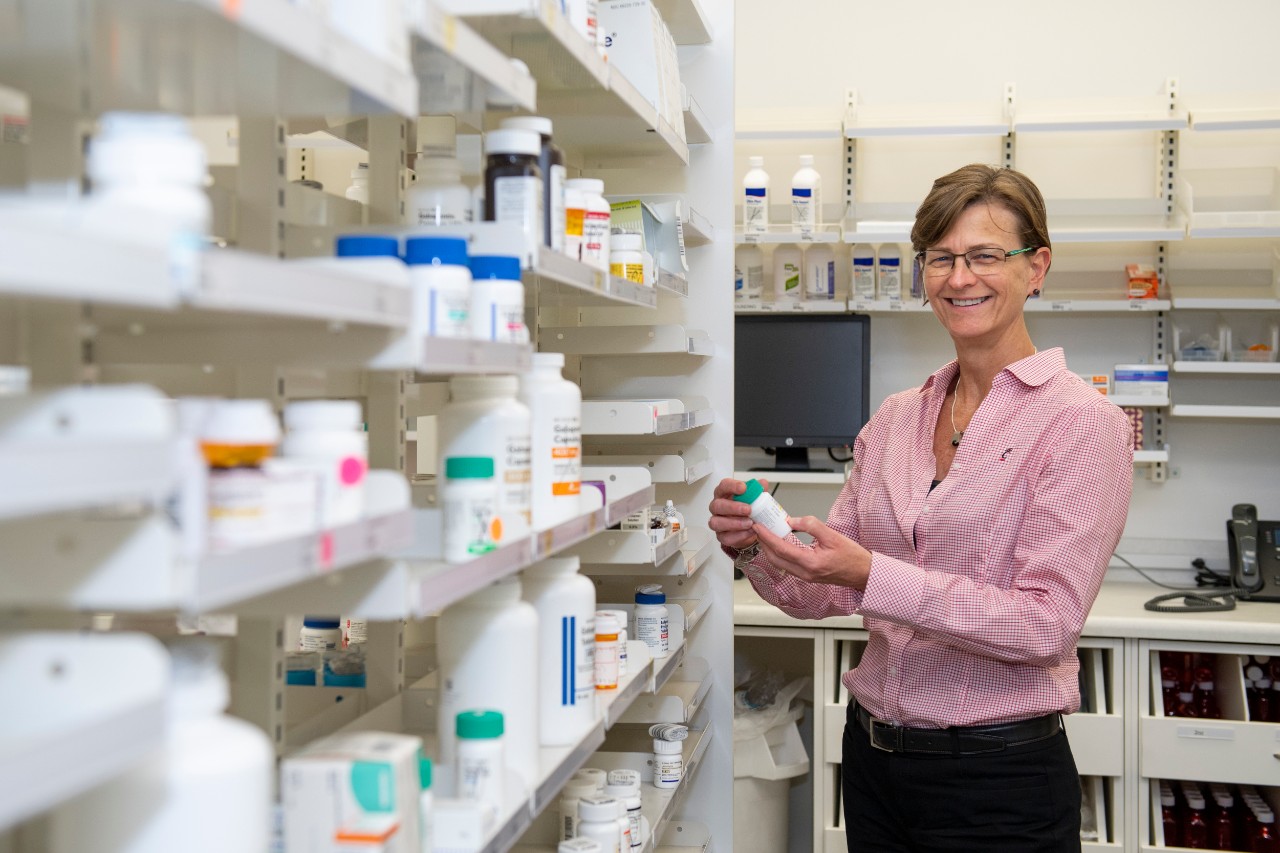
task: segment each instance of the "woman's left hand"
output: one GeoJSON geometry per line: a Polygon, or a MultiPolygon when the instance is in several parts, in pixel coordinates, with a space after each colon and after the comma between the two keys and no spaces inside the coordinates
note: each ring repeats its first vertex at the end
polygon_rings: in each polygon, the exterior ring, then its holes
{"type": "Polygon", "coordinates": [[[812,547],[805,547],[775,535],[763,525],[754,525],[759,544],[773,567],[805,581],[851,587],[858,590],[865,589],[871,566],[871,554],[859,544],[831,528],[814,516],[788,517],[788,523],[794,531],[809,534],[813,539],[812,547]]]}

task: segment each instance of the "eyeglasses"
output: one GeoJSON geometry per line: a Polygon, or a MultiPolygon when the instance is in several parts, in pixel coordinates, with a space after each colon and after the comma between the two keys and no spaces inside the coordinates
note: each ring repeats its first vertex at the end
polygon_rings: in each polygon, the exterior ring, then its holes
{"type": "Polygon", "coordinates": [[[1029,247],[1007,252],[997,247],[984,247],[971,250],[961,255],[935,250],[926,250],[916,254],[916,262],[921,265],[925,275],[931,277],[941,277],[950,274],[954,267],[956,257],[963,257],[968,269],[978,276],[992,275],[998,272],[1008,258],[1034,251],[1037,247],[1029,247]]]}

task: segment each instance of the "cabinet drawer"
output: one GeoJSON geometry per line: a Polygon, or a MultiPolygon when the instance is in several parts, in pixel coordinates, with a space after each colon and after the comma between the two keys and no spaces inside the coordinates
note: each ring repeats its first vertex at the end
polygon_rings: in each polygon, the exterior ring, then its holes
{"type": "Polygon", "coordinates": [[[1227,720],[1202,720],[1186,718],[1158,718],[1145,716],[1140,720],[1139,741],[1139,774],[1143,777],[1274,785],[1280,775],[1280,724],[1250,723],[1227,720]]]}
{"type": "Polygon", "coordinates": [[[1124,730],[1123,719],[1118,715],[1077,713],[1065,717],[1066,730],[1079,773],[1086,776],[1119,776],[1123,775],[1124,749],[1124,730]]]}
{"type": "Polygon", "coordinates": [[[823,722],[822,753],[825,762],[839,764],[842,760],[842,745],[847,713],[847,706],[829,703],[824,706],[822,716],[823,722]]]}

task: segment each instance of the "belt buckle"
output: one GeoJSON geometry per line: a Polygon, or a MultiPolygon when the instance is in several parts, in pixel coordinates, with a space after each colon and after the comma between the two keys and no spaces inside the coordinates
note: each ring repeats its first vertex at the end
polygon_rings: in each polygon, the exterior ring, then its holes
{"type": "Polygon", "coordinates": [[[873,748],[887,752],[899,752],[903,750],[903,729],[891,723],[869,716],[870,735],[869,740],[873,748]]]}

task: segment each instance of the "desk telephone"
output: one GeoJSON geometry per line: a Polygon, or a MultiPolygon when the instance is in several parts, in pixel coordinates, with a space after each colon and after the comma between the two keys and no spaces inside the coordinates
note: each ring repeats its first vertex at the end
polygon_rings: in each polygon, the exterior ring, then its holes
{"type": "Polygon", "coordinates": [[[1280,602],[1280,521],[1258,521],[1256,506],[1249,504],[1236,504],[1232,510],[1232,517],[1226,522],[1232,587],[1238,589],[1238,598],[1259,601],[1280,602]]]}

